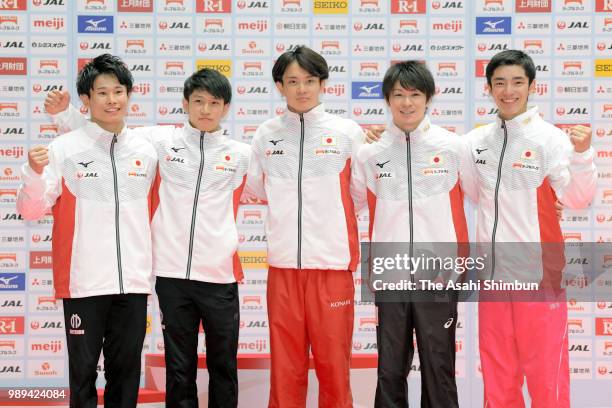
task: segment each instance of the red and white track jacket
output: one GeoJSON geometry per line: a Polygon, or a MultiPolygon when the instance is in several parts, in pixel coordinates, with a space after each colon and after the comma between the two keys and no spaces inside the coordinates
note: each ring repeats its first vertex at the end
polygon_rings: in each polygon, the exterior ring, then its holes
{"type": "Polygon", "coordinates": [[[216,283],[230,283],[242,280],[243,274],[238,255],[238,235],[235,221],[240,197],[244,187],[251,146],[228,138],[222,130],[212,133],[206,133],[194,128],[187,122],[183,128],[166,128],[166,136],[157,131],[153,133],[153,142],[159,158],[159,205],[152,222],[153,244],[153,270],[156,276],[187,279],[216,283]]]}
{"type": "Polygon", "coordinates": [[[358,210],[367,204],[369,209],[369,232],[371,242],[468,242],[468,232],[463,206],[463,195],[460,185],[459,173],[463,147],[460,139],[457,135],[430,123],[429,117],[425,117],[416,129],[411,132],[405,132],[393,124],[389,125],[377,143],[362,146],[359,150],[353,173],[353,191],[358,210]]]}
{"type": "Polygon", "coordinates": [[[545,255],[539,243],[562,243],[563,239],[553,204],[557,198],[568,208],[583,208],[589,205],[596,191],[596,170],[593,160],[593,149],[580,153],[576,153],[566,133],[540,118],[537,106],[509,121],[498,119],[493,123],[473,130],[464,137],[468,146],[465,172],[470,174],[462,185],[478,202],[476,238],[478,242],[491,243],[491,252],[495,259],[492,266],[493,277],[503,279],[514,278],[526,281],[540,281],[542,277],[542,260],[545,255]],[[514,246],[500,243],[526,243],[518,248],[514,246]]]}
{"type": "MultiPolygon", "coordinates": [[[[152,144],[159,160],[159,171],[152,197],[154,215],[151,224],[153,247],[153,273],[158,276],[216,283],[230,283],[242,280],[243,274],[238,255],[238,235],[235,221],[240,196],[244,187],[251,146],[228,138],[223,130],[212,133],[206,133],[194,128],[187,121],[181,129],[170,126],[142,127],[133,130],[152,144]]],[[[63,128],[77,126],[84,118],[72,107],[55,118],[63,128]]]]}
{"type": "Polygon", "coordinates": [[[40,218],[52,208],[54,218],[52,248],[55,297],[66,298],[128,293],[151,293],[151,249],[149,196],[157,168],[157,155],[151,144],[127,127],[116,135],[106,131],[93,122],[87,122],[84,126],[57,138],[49,146],[49,163],[40,176],[25,163],[23,167],[23,183],[19,190],[17,208],[25,219],[32,220],[40,218]]]}
{"type": "Polygon", "coordinates": [[[283,115],[269,120],[260,125],[252,141],[252,156],[247,179],[248,189],[262,199],[267,199],[269,208],[265,226],[268,243],[268,263],[277,268],[356,270],[359,254],[359,241],[353,203],[350,193],[351,159],[363,139],[363,132],[355,122],[326,113],[322,103],[307,113],[299,114],[288,111],[283,115]]]}

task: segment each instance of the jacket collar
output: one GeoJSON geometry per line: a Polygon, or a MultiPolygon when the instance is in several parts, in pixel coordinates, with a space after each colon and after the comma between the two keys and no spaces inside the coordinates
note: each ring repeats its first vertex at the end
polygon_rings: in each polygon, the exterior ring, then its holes
{"type": "MultiPolygon", "coordinates": [[[[106,130],[101,127],[96,123],[88,119],[84,127],[85,132],[87,136],[91,138],[98,144],[106,148],[110,146],[112,142],[113,138],[115,134],[106,130]]],[[[128,132],[127,126],[124,126],[122,130],[117,134],[117,138],[116,145],[122,145],[125,139],[128,132]]]]}
{"type": "Polygon", "coordinates": [[[535,123],[541,119],[539,114],[539,110],[537,106],[533,106],[523,113],[517,116],[510,120],[502,120],[498,115],[496,118],[496,129],[503,129],[502,125],[506,124],[505,125],[507,130],[509,134],[514,133],[514,134],[522,132],[526,130],[535,123]]]}
{"type": "Polygon", "coordinates": [[[199,145],[199,140],[200,136],[204,133],[204,145],[206,146],[217,145],[223,143],[227,138],[225,133],[225,129],[222,127],[218,130],[214,132],[203,132],[191,125],[188,121],[184,121],[184,130],[188,137],[188,142],[196,142],[196,140],[199,145]]]}
{"type": "Polygon", "coordinates": [[[302,114],[298,114],[287,109],[283,116],[284,120],[290,123],[299,123],[302,116],[306,125],[318,122],[325,114],[325,108],[323,103],[320,103],[309,111],[302,114]]]}
{"type": "MultiPolygon", "coordinates": [[[[431,123],[429,117],[426,115],[416,128],[409,133],[411,140],[418,140],[423,137],[427,134],[431,127],[431,123]]],[[[394,138],[406,142],[406,132],[398,127],[392,122],[387,126],[386,134],[387,133],[394,138]]]]}

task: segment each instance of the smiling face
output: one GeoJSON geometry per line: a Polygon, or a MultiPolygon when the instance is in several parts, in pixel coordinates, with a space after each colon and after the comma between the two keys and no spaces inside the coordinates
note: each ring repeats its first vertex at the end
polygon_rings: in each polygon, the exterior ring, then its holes
{"type": "Polygon", "coordinates": [[[196,89],[191,94],[188,100],[183,99],[183,108],[188,114],[190,125],[201,131],[210,132],[217,131],[220,127],[220,123],[227,113],[229,109],[230,105],[225,103],[223,99],[216,97],[205,91],[200,89],[196,89]]]}
{"type": "Polygon", "coordinates": [[[424,118],[428,104],[426,94],[419,90],[414,88],[403,88],[398,80],[389,95],[388,105],[392,115],[394,124],[399,128],[405,131],[411,131],[417,128],[420,123],[424,118]]]}
{"type": "Polygon", "coordinates": [[[510,120],[526,111],[529,94],[535,91],[535,80],[529,84],[529,79],[523,67],[519,65],[502,65],[495,69],[491,77],[491,82],[489,86],[489,90],[492,97],[499,110],[499,118],[506,120],[510,120]]]}
{"type": "Polygon", "coordinates": [[[89,93],[80,95],[83,104],[89,109],[92,121],[109,132],[118,133],[123,129],[124,123],[124,119],[127,114],[127,110],[130,96],[125,85],[120,84],[116,76],[111,74],[103,74],[97,76],[89,93]]]}
{"type": "Polygon", "coordinates": [[[297,61],[293,61],[287,68],[283,74],[282,81],[276,83],[277,88],[282,95],[286,98],[288,107],[292,111],[298,113],[304,113],[309,111],[320,103],[319,96],[323,89],[325,81],[321,81],[318,77],[311,74],[300,66],[297,61]]]}

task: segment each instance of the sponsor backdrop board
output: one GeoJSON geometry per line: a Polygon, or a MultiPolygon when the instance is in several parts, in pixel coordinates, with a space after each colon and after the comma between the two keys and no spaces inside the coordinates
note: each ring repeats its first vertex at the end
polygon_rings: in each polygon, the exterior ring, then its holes
{"type": "MultiPolygon", "coordinates": [[[[612,241],[612,0],[352,0],[348,1],[262,0],[0,0],[0,385],[60,386],[67,383],[66,349],[61,303],[53,298],[51,266],[51,215],[35,222],[24,222],[15,211],[16,190],[20,181],[20,168],[31,146],[49,143],[59,132],[43,110],[44,95],[52,89],[69,89],[76,102],[74,81],[79,68],[91,58],[106,51],[123,57],[136,77],[128,121],[132,125],[181,123],[185,118],[181,106],[182,80],[196,69],[211,66],[229,77],[234,87],[234,105],[224,125],[233,138],[249,143],[259,123],[285,111],[285,104],[272,83],[270,72],[276,56],[301,44],[309,45],[326,57],[332,70],[323,95],[327,110],[366,125],[385,123],[388,119],[380,87],[385,70],[392,62],[411,58],[425,61],[435,75],[438,91],[429,112],[433,121],[461,134],[494,118],[496,110],[486,91],[484,71],[490,57],[503,49],[520,48],[534,57],[539,81],[531,101],[539,106],[544,118],[566,129],[570,124],[591,123],[600,178],[598,193],[591,209],[584,211],[565,211],[562,223],[567,241],[612,241]]],[[[570,349],[573,405],[582,407],[610,405],[609,385],[612,378],[612,302],[589,303],[570,301],[570,349]]],[[[241,256],[247,275],[240,288],[241,318],[240,353],[269,353],[266,311],[266,240],[263,228],[267,207],[246,204],[239,210],[241,256]]],[[[480,406],[482,389],[477,346],[477,309],[474,304],[461,304],[457,340],[457,374],[462,406],[480,406]]],[[[376,353],[374,308],[357,297],[353,349],[354,353],[376,353]]],[[[145,353],[162,353],[164,348],[155,296],[150,298],[145,353]]],[[[410,400],[418,399],[419,359],[415,359],[410,400]]],[[[367,214],[359,217],[362,238],[366,239],[367,214]]],[[[612,279],[602,279],[598,286],[612,288],[612,279]]],[[[360,292],[361,276],[355,273],[356,294],[360,292]]],[[[567,262],[591,263],[598,260],[586,258],[567,262]]]]}

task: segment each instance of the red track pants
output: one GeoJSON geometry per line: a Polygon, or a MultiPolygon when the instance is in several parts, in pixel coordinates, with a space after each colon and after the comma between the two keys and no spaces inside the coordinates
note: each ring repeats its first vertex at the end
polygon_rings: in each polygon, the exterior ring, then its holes
{"type": "Polygon", "coordinates": [[[521,408],[525,406],[522,393],[523,377],[526,377],[533,408],[569,408],[569,377],[567,315],[567,305],[566,301],[550,302],[540,300],[535,302],[480,302],[479,307],[479,344],[485,396],[484,407],[489,408],[521,408]]]}
{"type": "Polygon", "coordinates": [[[270,267],[268,273],[267,300],[271,347],[271,385],[269,407],[274,408],[288,407],[293,408],[303,408],[306,404],[309,362],[309,350],[312,350],[316,373],[319,383],[319,408],[345,408],[352,407],[352,399],[349,376],[354,316],[354,288],[353,277],[350,271],[301,269],[285,269],[270,267]]]}

